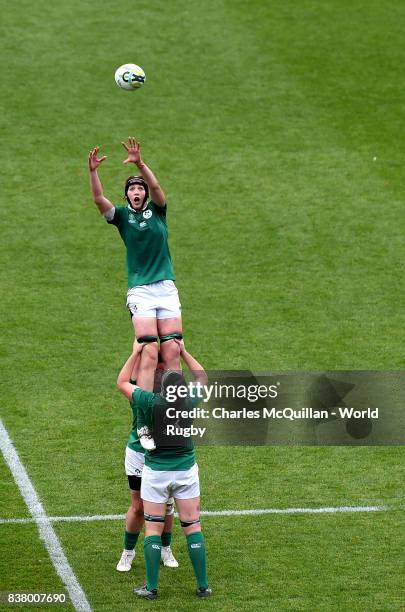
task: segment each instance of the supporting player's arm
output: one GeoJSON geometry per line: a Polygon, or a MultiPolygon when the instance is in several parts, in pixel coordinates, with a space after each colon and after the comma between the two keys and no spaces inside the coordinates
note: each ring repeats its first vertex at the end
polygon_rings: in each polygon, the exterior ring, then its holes
{"type": "Polygon", "coordinates": [[[140,144],[133,137],[129,137],[127,143],[122,143],[127,152],[127,159],[123,161],[124,164],[133,163],[137,166],[142,177],[148,185],[151,197],[154,203],[161,207],[165,206],[166,200],[165,195],[157,179],[152,171],[143,161],[141,157],[140,144]]]}
{"type": "Polygon", "coordinates": [[[129,381],[131,381],[133,370],[138,367],[141,357],[141,355],[144,345],[143,343],[140,344],[135,341],[132,353],[126,361],[121,370],[118,376],[117,381],[117,387],[122,394],[129,400],[131,400],[133,391],[138,387],[129,381]]]}
{"type": "Polygon", "coordinates": [[[208,382],[208,377],[203,367],[186,349],[183,341],[176,340],[180,347],[180,355],[182,359],[187,366],[190,371],[194,376],[195,380],[203,385],[203,386],[207,386],[208,382]]]}
{"type": "Polygon", "coordinates": [[[93,199],[101,214],[105,213],[109,210],[114,208],[113,204],[104,196],[102,185],[97,172],[97,169],[106,158],[106,156],[98,157],[99,147],[96,147],[90,151],[88,159],[90,178],[90,185],[93,199]]]}

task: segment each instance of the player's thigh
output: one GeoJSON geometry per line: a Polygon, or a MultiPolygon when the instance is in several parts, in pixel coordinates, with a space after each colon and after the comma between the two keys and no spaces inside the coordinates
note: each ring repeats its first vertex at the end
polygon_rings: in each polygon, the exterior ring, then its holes
{"type": "Polygon", "coordinates": [[[149,502],[166,506],[167,502],[171,495],[170,490],[171,479],[169,471],[153,470],[148,466],[144,466],[142,474],[141,493],[141,497],[144,503],[149,502]]]}
{"type": "MultiPolygon", "coordinates": [[[[160,350],[161,357],[166,369],[180,370],[180,348],[175,340],[171,339],[172,340],[161,341],[160,350]]],[[[158,329],[158,333],[160,337],[176,332],[181,334],[182,330],[182,324],[181,317],[173,317],[175,318],[163,319],[157,319],[158,329]]]]}
{"type": "MultiPolygon", "coordinates": [[[[156,309],[156,316],[158,320],[177,319],[181,319],[181,305],[177,288],[172,280],[165,280],[155,284],[154,289],[156,309]]],[[[173,331],[180,331],[178,328],[173,331]]]]}
{"type": "Polygon", "coordinates": [[[125,472],[129,480],[130,489],[138,490],[141,488],[137,484],[141,479],[144,467],[145,460],[144,453],[134,450],[127,445],[125,449],[125,453],[124,464],[125,472]],[[130,478],[134,478],[135,477],[139,478],[139,481],[135,481],[131,482],[130,478]]]}
{"type": "Polygon", "coordinates": [[[143,514],[143,502],[140,495],[140,490],[132,490],[131,488],[130,492],[131,496],[131,508],[134,513],[138,513],[142,512],[143,514]]]}
{"type": "Polygon", "coordinates": [[[137,337],[147,335],[157,335],[157,325],[156,321],[157,307],[157,301],[153,285],[145,285],[129,289],[127,295],[127,307],[131,315],[133,325],[135,329],[135,333],[137,337]]]}
{"type": "Polygon", "coordinates": [[[130,491],[133,496],[135,505],[137,497],[141,501],[140,493],[141,483],[141,479],[145,461],[144,454],[127,446],[125,450],[124,466],[126,475],[127,475],[130,491]]]}
{"type": "Polygon", "coordinates": [[[176,317],[164,318],[157,318],[157,329],[159,336],[162,336],[177,332],[182,333],[182,319],[180,315],[176,317]]]}
{"type": "Polygon", "coordinates": [[[144,507],[144,512],[150,516],[155,517],[161,516],[165,516],[166,512],[166,502],[162,503],[158,503],[145,500],[143,501],[144,507]]]}
{"type": "Polygon", "coordinates": [[[158,336],[158,331],[157,320],[153,317],[149,317],[135,316],[135,314],[132,318],[132,323],[134,328],[136,339],[144,336],[158,336]]]}
{"type": "Polygon", "coordinates": [[[180,519],[186,522],[195,520],[199,517],[200,507],[200,489],[198,465],[195,463],[190,469],[181,471],[176,471],[171,488],[179,513],[180,519]]]}
{"type": "Polygon", "coordinates": [[[135,451],[127,446],[125,450],[125,460],[124,464],[129,486],[131,498],[131,510],[136,514],[143,514],[143,505],[140,493],[142,478],[142,473],[144,465],[144,454],[140,452],[135,451]]]}
{"type": "Polygon", "coordinates": [[[199,518],[200,514],[200,496],[188,499],[179,498],[175,497],[176,506],[178,511],[180,520],[184,522],[188,522],[193,521],[199,518]]]}
{"type": "Polygon", "coordinates": [[[149,501],[143,500],[144,507],[145,525],[145,536],[156,535],[161,535],[163,531],[164,527],[166,512],[166,503],[157,503],[149,501]]]}

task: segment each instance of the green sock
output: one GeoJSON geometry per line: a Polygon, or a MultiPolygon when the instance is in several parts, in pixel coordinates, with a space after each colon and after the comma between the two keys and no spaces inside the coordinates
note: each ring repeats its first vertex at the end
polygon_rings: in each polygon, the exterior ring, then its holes
{"type": "Polygon", "coordinates": [[[144,553],[146,569],[147,585],[147,590],[152,590],[157,589],[161,557],[161,552],[162,540],[160,536],[145,536],[144,543],[144,553]]]}
{"type": "Polygon", "coordinates": [[[135,547],[139,536],[139,532],[137,533],[131,533],[127,531],[125,531],[124,538],[124,549],[129,550],[133,550],[135,547]]]}
{"type": "Polygon", "coordinates": [[[206,565],[206,556],[204,536],[201,531],[192,533],[186,536],[188,547],[189,556],[191,560],[196,578],[198,587],[204,588],[208,588],[206,565]]]}
{"type": "Polygon", "coordinates": [[[170,532],[163,532],[161,537],[162,539],[162,546],[165,547],[170,546],[172,538],[172,533],[170,532]]]}

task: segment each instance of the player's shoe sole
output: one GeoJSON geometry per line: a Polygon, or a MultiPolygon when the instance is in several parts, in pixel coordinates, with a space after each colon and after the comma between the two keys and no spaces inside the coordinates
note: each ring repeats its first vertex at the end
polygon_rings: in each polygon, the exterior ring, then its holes
{"type": "Polygon", "coordinates": [[[146,588],[146,584],[143,584],[138,587],[134,588],[134,594],[135,594],[140,597],[151,600],[156,599],[158,595],[157,590],[149,590],[146,588]]]}

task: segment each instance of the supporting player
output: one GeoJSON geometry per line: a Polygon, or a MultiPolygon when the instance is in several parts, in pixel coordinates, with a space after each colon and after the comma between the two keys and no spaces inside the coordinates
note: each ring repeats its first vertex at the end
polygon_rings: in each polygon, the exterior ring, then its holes
{"type": "Polygon", "coordinates": [[[99,147],[92,149],[89,154],[88,159],[92,197],[100,212],[106,219],[108,223],[116,226],[126,247],[128,279],[127,306],[131,313],[137,342],[150,342],[153,349],[149,351],[148,359],[141,363],[138,379],[138,383],[145,390],[152,390],[157,360],[157,339],[160,338],[160,349],[166,369],[180,369],[180,356],[178,344],[173,340],[182,337],[181,307],[177,289],[174,283],[174,272],[168,244],[168,234],[166,218],[167,205],[165,195],[152,171],[141,158],[140,144],[133,138],[129,136],[127,143],[122,143],[128,155],[123,164],[135,164],[140,174],[126,179],[124,194],[127,206],[114,206],[104,195],[97,169],[107,156],[98,157],[99,147]]]}
{"type": "MultiPolygon", "coordinates": [[[[157,591],[166,505],[170,496],[174,497],[182,525],[187,541],[189,554],[197,581],[197,597],[208,597],[211,593],[207,579],[205,543],[200,524],[200,487],[194,448],[189,437],[185,443],[177,446],[159,446],[153,451],[145,451],[145,465],[142,473],[141,496],[144,505],[145,521],[145,531],[144,550],[147,580],[145,584],[133,590],[141,598],[152,599],[157,598],[157,591]]],[[[130,377],[132,365],[136,360],[136,346],[121,372],[117,384],[118,388],[130,401],[134,412],[137,405],[141,405],[150,425],[154,419],[164,415],[170,405],[165,398],[165,392],[170,383],[172,392],[174,386],[184,385],[184,379],[178,374],[171,372],[162,376],[162,394],[156,394],[142,390],[131,382],[130,377]]],[[[203,368],[186,350],[182,341],[176,341],[181,351],[181,357],[200,385],[207,385],[207,377],[203,368]]],[[[180,402],[183,410],[188,410],[198,405],[201,398],[195,397],[188,397],[180,402]]]]}
{"type": "MultiPolygon", "coordinates": [[[[141,482],[144,463],[144,451],[139,442],[137,431],[136,412],[134,411],[133,423],[125,453],[125,471],[127,475],[131,496],[131,504],[127,512],[124,537],[124,548],[116,568],[120,572],[130,571],[135,555],[135,547],[140,533],[144,525],[144,516],[143,505],[140,495],[141,482]]],[[[173,554],[171,548],[172,528],[174,516],[174,503],[172,497],[167,503],[162,539],[161,560],[165,566],[173,568],[178,567],[178,563],[173,554]]],[[[136,359],[133,365],[131,376],[132,381],[136,381],[141,363],[143,359],[148,359],[148,354],[151,349],[150,345],[135,343],[134,348],[136,355],[136,359]]],[[[117,382],[128,375],[124,365],[117,382]]]]}

